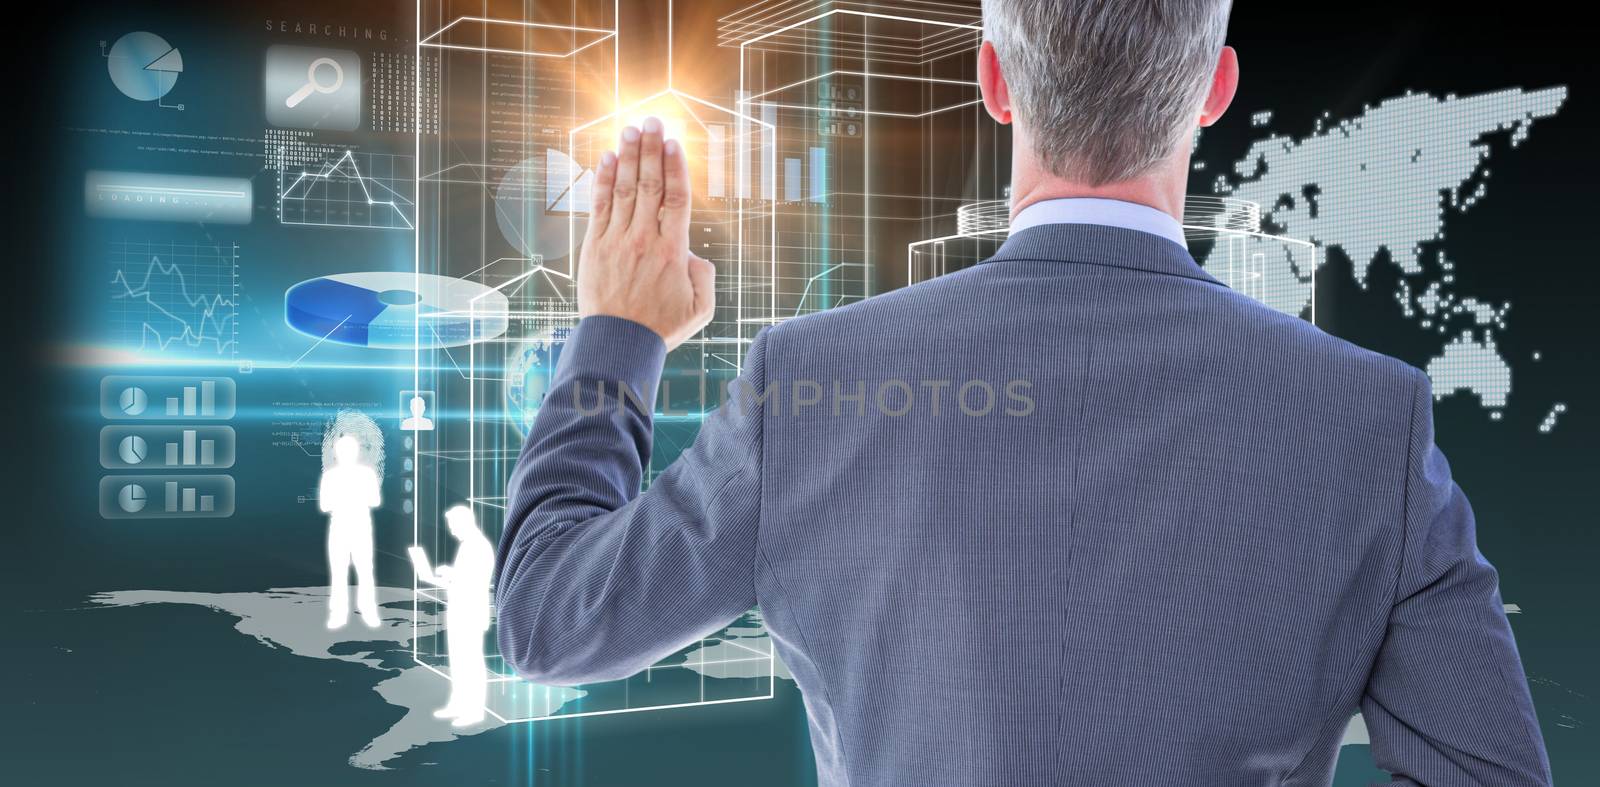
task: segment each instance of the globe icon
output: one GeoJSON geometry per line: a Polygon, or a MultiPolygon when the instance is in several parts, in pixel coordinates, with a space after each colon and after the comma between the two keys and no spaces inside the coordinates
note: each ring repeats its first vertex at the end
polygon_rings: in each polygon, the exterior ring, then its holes
{"type": "Polygon", "coordinates": [[[571,330],[561,327],[532,337],[517,347],[506,363],[505,374],[506,403],[511,422],[524,437],[527,433],[547,392],[560,352],[560,348],[571,330]]]}

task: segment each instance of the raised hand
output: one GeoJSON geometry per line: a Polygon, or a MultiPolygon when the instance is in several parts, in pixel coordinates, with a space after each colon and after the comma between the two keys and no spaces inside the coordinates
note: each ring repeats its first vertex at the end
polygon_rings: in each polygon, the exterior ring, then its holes
{"type": "Polygon", "coordinates": [[[630,319],[659,334],[670,351],[698,332],[710,321],[714,310],[714,265],[689,252],[689,229],[692,193],[686,157],[679,141],[664,139],[661,121],[648,117],[639,130],[629,126],[622,131],[618,153],[605,152],[597,169],[592,192],[591,218],[582,249],[577,278],[579,316],[604,315],[630,319]]]}

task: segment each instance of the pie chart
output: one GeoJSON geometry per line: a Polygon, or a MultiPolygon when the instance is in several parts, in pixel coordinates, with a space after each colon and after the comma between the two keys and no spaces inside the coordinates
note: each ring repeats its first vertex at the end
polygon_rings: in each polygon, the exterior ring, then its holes
{"type": "Polygon", "coordinates": [[[142,388],[135,386],[130,386],[122,391],[119,395],[119,407],[124,414],[130,416],[138,416],[142,414],[148,405],[148,396],[142,388]]]}
{"type": "Polygon", "coordinates": [[[161,37],[153,33],[140,31],[125,34],[114,43],[107,55],[107,66],[112,83],[125,95],[137,101],[157,101],[172,90],[183,70],[182,54],[161,37]]]}
{"type": "Polygon", "coordinates": [[[140,484],[131,483],[123,486],[118,493],[118,502],[123,511],[130,513],[136,513],[142,510],[147,502],[147,492],[140,484]]]}
{"type": "Polygon", "coordinates": [[[147,442],[143,437],[136,435],[130,435],[123,438],[119,443],[118,453],[120,458],[126,465],[141,465],[149,455],[147,442]]]}
{"type": "Polygon", "coordinates": [[[594,172],[586,169],[559,150],[547,149],[543,154],[534,156],[507,170],[497,187],[494,200],[496,223],[505,240],[522,254],[548,262],[567,258],[574,235],[580,240],[586,229],[594,172]]]}
{"type": "Polygon", "coordinates": [[[460,278],[404,272],[362,272],[330,275],[304,281],[291,287],[285,295],[285,318],[288,325],[303,334],[324,341],[371,348],[403,349],[457,346],[493,339],[504,333],[508,326],[509,300],[499,290],[460,278]]]}
{"type": "Polygon", "coordinates": [[[587,170],[560,151],[549,148],[546,152],[546,168],[545,209],[547,213],[588,213],[590,209],[590,199],[594,177],[593,170],[587,170]]]}

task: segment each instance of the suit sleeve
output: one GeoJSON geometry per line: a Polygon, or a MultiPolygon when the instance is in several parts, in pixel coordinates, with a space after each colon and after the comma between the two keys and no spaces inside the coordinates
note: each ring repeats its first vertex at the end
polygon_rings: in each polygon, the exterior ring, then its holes
{"type": "MultiPolygon", "coordinates": [[[[707,417],[694,444],[641,495],[639,489],[651,446],[651,411],[664,360],[664,345],[655,333],[631,321],[605,316],[584,318],[565,344],[556,372],[508,484],[507,516],[496,558],[497,637],[502,655],[522,677],[550,685],[569,685],[627,677],[728,624],[755,606],[754,567],[761,490],[761,408],[741,405],[742,396],[707,417]]],[[[763,383],[762,336],[753,344],[738,386],[763,383]]]]}
{"type": "Polygon", "coordinates": [[[1448,464],[1434,442],[1431,394],[1427,377],[1418,372],[1406,482],[1404,557],[1386,632],[1362,704],[1375,763],[1401,785],[1548,785],[1552,779],[1528,686],[1498,588],[1497,573],[1476,547],[1474,515],[1461,489],[1452,480],[1448,464]]]}

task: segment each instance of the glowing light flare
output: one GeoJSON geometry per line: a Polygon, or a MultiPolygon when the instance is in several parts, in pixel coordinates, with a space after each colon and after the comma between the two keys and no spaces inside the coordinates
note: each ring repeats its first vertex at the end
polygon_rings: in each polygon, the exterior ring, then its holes
{"type": "Polygon", "coordinates": [[[620,134],[620,129],[625,125],[641,129],[646,119],[650,117],[656,117],[662,122],[665,138],[670,139],[676,139],[685,144],[693,140],[688,133],[688,126],[693,123],[680,115],[656,112],[641,112],[628,115],[628,120],[617,123],[617,133],[620,134]]]}
{"type": "Polygon", "coordinates": [[[619,147],[621,130],[629,126],[640,128],[646,118],[654,117],[662,121],[666,137],[680,142],[687,158],[698,210],[719,207],[722,203],[710,204],[706,200],[728,200],[741,191],[737,183],[740,151],[748,150],[751,162],[759,161],[758,142],[764,133],[760,122],[728,108],[677,90],[669,89],[634,102],[621,104],[609,114],[576,127],[570,135],[571,157],[590,166],[597,163],[604,152],[619,147]]]}
{"type": "Polygon", "coordinates": [[[666,93],[629,106],[616,108],[609,122],[600,124],[584,133],[600,137],[590,144],[604,144],[607,149],[615,149],[620,143],[620,134],[627,125],[641,130],[646,118],[655,117],[662,122],[666,138],[676,139],[687,146],[699,140],[703,142],[704,131],[676,97],[666,93]]]}
{"type": "Polygon", "coordinates": [[[675,97],[667,93],[618,110],[607,119],[577,133],[574,137],[576,160],[591,166],[599,161],[600,155],[605,151],[619,149],[621,131],[628,125],[641,130],[646,118],[655,117],[662,122],[665,138],[678,140],[689,157],[692,171],[702,164],[706,152],[708,136],[704,125],[675,97]]]}

